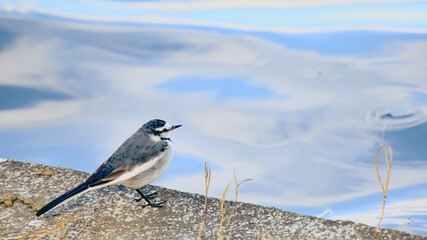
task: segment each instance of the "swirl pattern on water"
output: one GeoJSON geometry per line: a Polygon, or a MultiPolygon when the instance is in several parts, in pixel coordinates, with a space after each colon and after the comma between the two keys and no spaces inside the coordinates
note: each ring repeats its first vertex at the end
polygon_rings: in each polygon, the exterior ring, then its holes
{"type": "Polygon", "coordinates": [[[386,130],[397,130],[401,129],[410,128],[422,124],[427,121],[427,106],[415,107],[410,107],[386,107],[375,109],[377,110],[369,111],[365,114],[365,120],[369,125],[377,130],[383,131],[386,130]]]}

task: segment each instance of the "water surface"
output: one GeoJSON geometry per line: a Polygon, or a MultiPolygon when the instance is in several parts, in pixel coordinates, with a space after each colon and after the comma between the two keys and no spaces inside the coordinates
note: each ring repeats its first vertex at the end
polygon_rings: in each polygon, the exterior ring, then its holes
{"type": "Polygon", "coordinates": [[[176,154],[168,170],[155,184],[184,191],[204,193],[203,167],[206,160],[213,169],[210,195],[219,197],[227,184],[232,181],[235,167],[238,179],[255,178],[240,187],[240,201],[278,207],[290,211],[335,219],[348,219],[373,225],[377,223],[382,201],[382,195],[375,171],[375,153],[381,144],[392,146],[394,156],[388,201],[383,226],[427,235],[427,156],[426,152],[427,120],[427,34],[417,33],[349,30],[318,33],[283,33],[226,29],[218,27],[192,27],[155,24],[132,24],[75,20],[37,15],[15,17],[3,12],[0,21],[0,157],[47,164],[92,172],[129,136],[146,121],[157,117],[184,126],[171,135],[175,144],[176,154]]]}

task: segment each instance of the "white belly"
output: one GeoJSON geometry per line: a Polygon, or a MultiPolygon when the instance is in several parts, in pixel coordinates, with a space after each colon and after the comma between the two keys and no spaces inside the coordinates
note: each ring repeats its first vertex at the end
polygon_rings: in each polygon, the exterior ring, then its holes
{"type": "Polygon", "coordinates": [[[114,184],[121,184],[135,189],[140,188],[152,182],[158,178],[167,168],[172,157],[173,151],[173,144],[169,141],[168,148],[157,157],[148,162],[145,163],[137,167],[132,171],[121,176],[116,180],[114,184]]]}

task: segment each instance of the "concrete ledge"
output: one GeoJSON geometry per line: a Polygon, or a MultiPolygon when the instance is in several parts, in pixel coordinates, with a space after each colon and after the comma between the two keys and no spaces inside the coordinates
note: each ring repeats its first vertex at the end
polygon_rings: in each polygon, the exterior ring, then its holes
{"type": "MultiPolygon", "coordinates": [[[[159,193],[158,200],[168,200],[165,207],[161,208],[141,207],[132,199],[136,197],[134,190],[121,186],[112,186],[90,192],[51,211],[39,218],[35,217],[35,210],[51,200],[82,182],[87,178],[90,174],[69,169],[50,167],[46,169],[46,165],[26,163],[10,160],[0,162],[0,219],[5,226],[0,232],[0,238],[22,237],[29,233],[53,230],[61,221],[61,216],[65,219],[69,217],[83,217],[79,219],[70,219],[65,222],[64,236],[75,239],[197,239],[204,202],[204,195],[181,192],[156,186],[148,186],[146,190],[155,190],[159,193]]],[[[236,224],[233,234],[229,236],[232,225],[227,229],[224,235],[226,239],[307,239],[308,235],[310,240],[319,239],[371,239],[374,233],[375,228],[363,224],[359,224],[347,221],[334,221],[287,212],[282,210],[244,203],[238,203],[237,218],[236,224]]],[[[218,229],[220,218],[220,199],[209,198],[202,239],[216,239],[218,235],[218,229]]],[[[405,239],[417,240],[427,238],[426,236],[416,236],[390,229],[381,229],[376,239],[388,239],[392,240],[405,239]]],[[[234,203],[226,201],[229,214],[234,207],[234,203]]],[[[61,233],[58,229],[52,236],[59,237],[61,233]]]]}

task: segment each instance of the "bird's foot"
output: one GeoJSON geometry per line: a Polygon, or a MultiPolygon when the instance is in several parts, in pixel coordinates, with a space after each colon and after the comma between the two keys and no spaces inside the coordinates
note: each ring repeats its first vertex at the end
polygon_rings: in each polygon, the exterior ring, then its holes
{"type": "Polygon", "coordinates": [[[149,199],[153,199],[157,196],[157,192],[153,192],[149,194],[144,195],[149,199]]]}
{"type": "Polygon", "coordinates": [[[142,193],[140,189],[136,189],[136,190],[141,196],[141,198],[137,199],[133,199],[137,202],[141,201],[143,199],[149,204],[145,205],[139,205],[142,207],[150,206],[155,207],[163,207],[163,204],[167,202],[165,201],[163,201],[158,203],[154,201],[150,201],[152,200],[157,196],[157,192],[154,192],[150,194],[146,194],[142,193]]]}
{"type": "Polygon", "coordinates": [[[154,207],[160,207],[158,208],[164,207],[164,205],[167,201],[166,199],[165,201],[159,202],[160,203],[150,201],[146,201],[149,203],[145,205],[140,205],[138,206],[145,207],[149,206],[154,207]]]}
{"type": "Polygon", "coordinates": [[[133,200],[137,202],[138,202],[142,200],[143,199],[147,199],[151,200],[155,198],[157,196],[157,192],[155,192],[148,194],[144,194],[145,198],[141,196],[140,198],[136,199],[133,200]]]}

